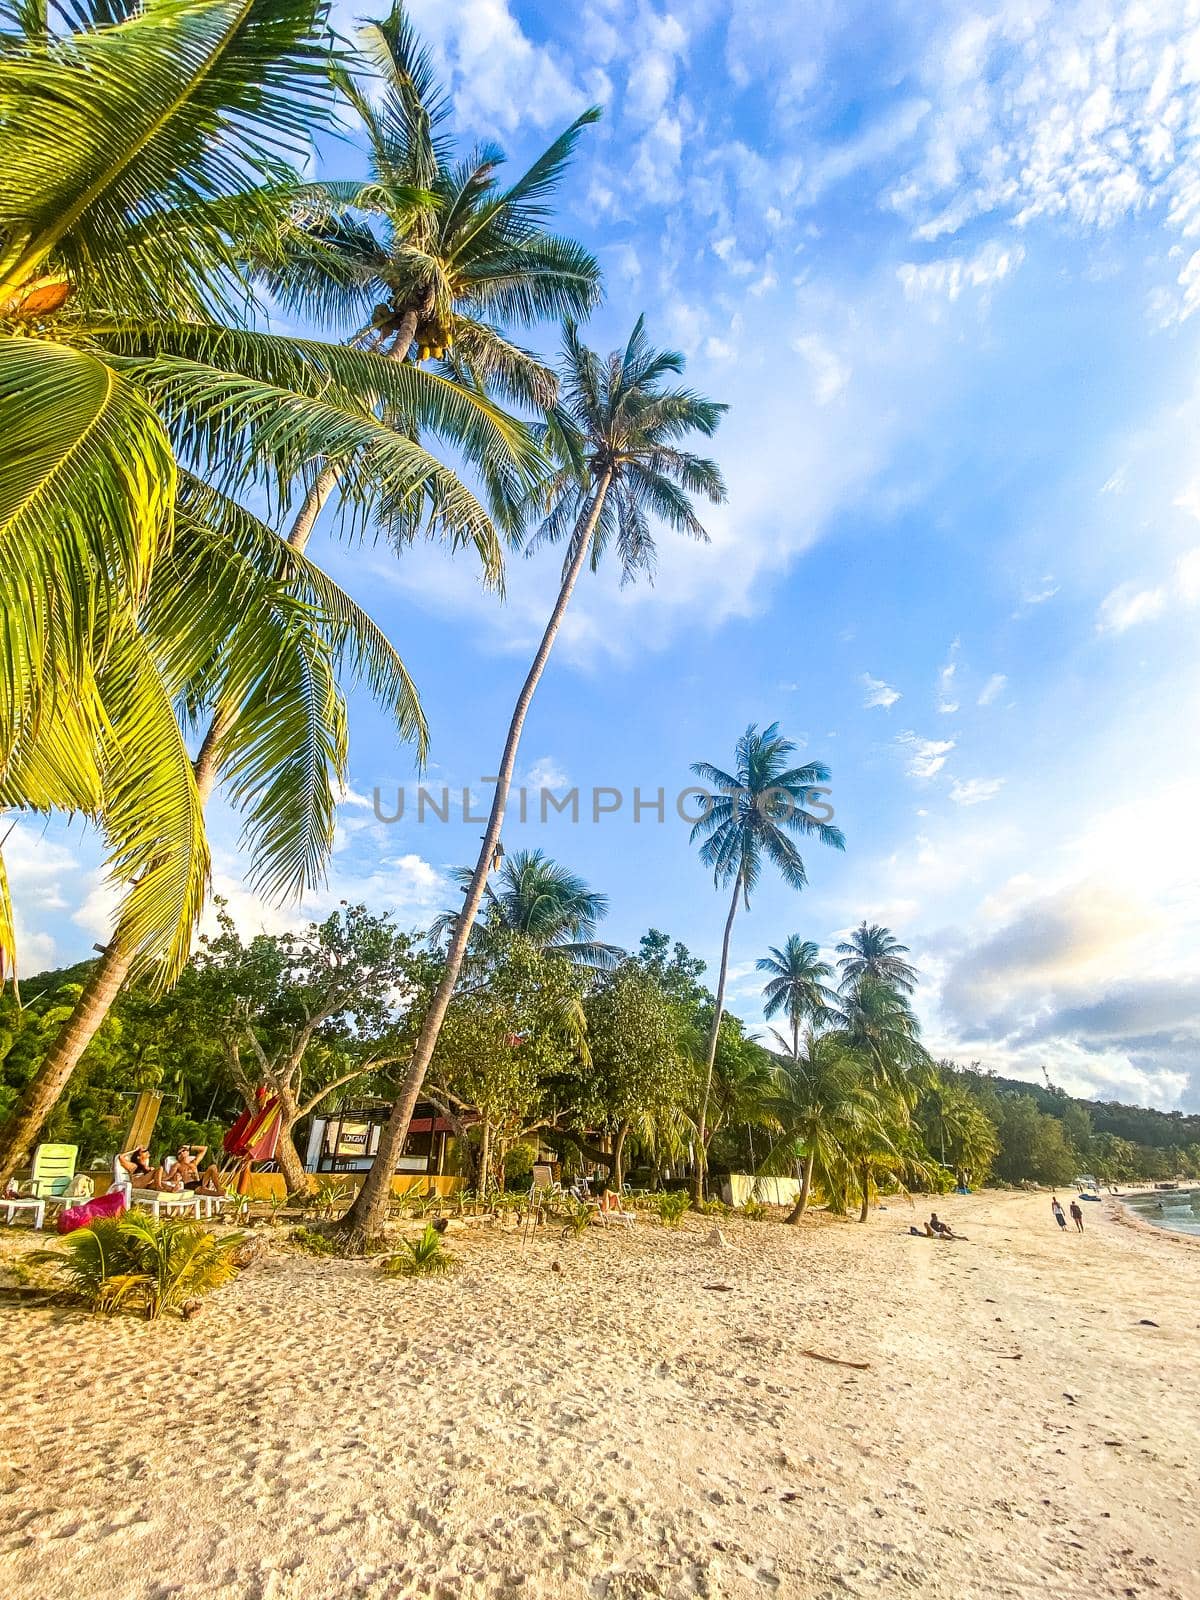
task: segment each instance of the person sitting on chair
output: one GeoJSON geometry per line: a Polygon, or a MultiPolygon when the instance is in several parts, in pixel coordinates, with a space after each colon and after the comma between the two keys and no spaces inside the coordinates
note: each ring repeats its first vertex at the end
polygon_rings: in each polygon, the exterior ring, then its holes
{"type": "Polygon", "coordinates": [[[207,1195],[221,1196],[224,1192],[220,1180],[220,1173],[215,1163],[211,1163],[201,1172],[200,1165],[209,1148],[204,1145],[191,1146],[185,1144],[180,1147],[175,1157],[163,1163],[172,1187],[207,1195]]]}
{"type": "Polygon", "coordinates": [[[131,1188],[155,1190],[161,1188],[166,1180],[162,1168],[151,1165],[149,1149],[141,1145],[114,1157],[112,1189],[122,1188],[127,1190],[131,1188]]]}

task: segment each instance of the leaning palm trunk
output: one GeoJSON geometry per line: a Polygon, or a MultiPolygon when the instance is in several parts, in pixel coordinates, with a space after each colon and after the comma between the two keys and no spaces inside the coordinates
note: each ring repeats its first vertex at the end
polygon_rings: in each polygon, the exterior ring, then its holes
{"type": "MultiPolygon", "coordinates": [[[[122,992],[131,971],[135,952],[119,921],[75,1005],[38,1070],[0,1130],[0,1186],[24,1163],[34,1142],[70,1080],[83,1055],[122,992]]],[[[206,805],[216,782],[220,744],[234,722],[234,716],[218,706],[194,762],[195,781],[202,809],[206,805]]],[[[339,470],[326,466],[307,497],[287,538],[289,546],[303,553],[319,513],[338,480],[339,470]]]]}
{"type": "Polygon", "coordinates": [[[348,1249],[365,1249],[371,1239],[379,1233],[391,1188],[391,1179],[454,991],[499,843],[520,740],[532,699],[548,660],[577,581],[589,557],[592,541],[612,476],[607,468],[597,481],[592,499],[578,533],[577,549],[563,579],[552,613],[515,705],[495,785],[494,796],[479,856],[448,948],[442,976],[425,1015],[410,1066],[381,1135],[376,1157],[357,1196],[338,1229],[348,1249]]]}
{"type": "Polygon", "coordinates": [[[707,1171],[707,1119],[726,984],[731,938],[741,886],[741,872],[735,875],[733,894],[725,925],[721,960],[713,1019],[709,1035],[706,1057],[706,1077],[699,1118],[692,1192],[693,1204],[698,1205],[704,1200],[707,1171]]]}
{"type": "Polygon", "coordinates": [[[806,1155],[803,1162],[800,1191],[796,1203],[786,1219],[787,1224],[798,1224],[806,1209],[809,1198],[815,1158],[814,1152],[810,1150],[806,1155]]]}
{"type": "MultiPolygon", "coordinates": [[[[82,1056],[103,1023],[125,985],[134,962],[136,948],[119,923],[43,1061],[0,1130],[0,1186],[25,1162],[32,1146],[74,1072],[82,1056]]],[[[202,808],[210,796],[216,774],[215,741],[210,728],[195,764],[195,780],[202,808]]]]}

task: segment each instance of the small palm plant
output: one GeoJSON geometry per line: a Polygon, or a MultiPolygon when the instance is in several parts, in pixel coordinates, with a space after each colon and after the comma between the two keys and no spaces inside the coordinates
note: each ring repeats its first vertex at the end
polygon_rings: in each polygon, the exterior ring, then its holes
{"type": "Polygon", "coordinates": [[[690,1207],[690,1198],[687,1192],[683,1190],[662,1192],[654,1197],[655,1206],[662,1226],[675,1227],[679,1225],[690,1207]]]}
{"type": "Polygon", "coordinates": [[[69,1236],[65,1250],[37,1251],[35,1258],[58,1266],[69,1284],[97,1313],[108,1314],[140,1304],[148,1320],[156,1320],[167,1310],[189,1315],[192,1302],[231,1279],[237,1273],[236,1252],[242,1241],[241,1233],[218,1238],[193,1221],[153,1218],[138,1212],[99,1221],[69,1236]]]}
{"type": "Polygon", "coordinates": [[[382,1263],[381,1269],[385,1275],[410,1277],[441,1276],[450,1273],[457,1265],[456,1257],[445,1246],[441,1235],[432,1223],[428,1223],[417,1240],[402,1240],[400,1250],[382,1263]]]}
{"type": "Polygon", "coordinates": [[[596,1214],[596,1207],[586,1200],[573,1200],[563,1214],[564,1224],[561,1235],[563,1239],[583,1237],[596,1214]]]}

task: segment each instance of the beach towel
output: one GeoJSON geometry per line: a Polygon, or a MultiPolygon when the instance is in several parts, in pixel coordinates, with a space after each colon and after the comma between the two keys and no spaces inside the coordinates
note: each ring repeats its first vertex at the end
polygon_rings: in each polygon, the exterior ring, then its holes
{"type": "Polygon", "coordinates": [[[56,1225],[59,1234],[64,1235],[88,1226],[99,1218],[116,1216],[126,1209],[127,1199],[125,1190],[118,1188],[80,1205],[64,1208],[59,1214],[56,1225]]]}

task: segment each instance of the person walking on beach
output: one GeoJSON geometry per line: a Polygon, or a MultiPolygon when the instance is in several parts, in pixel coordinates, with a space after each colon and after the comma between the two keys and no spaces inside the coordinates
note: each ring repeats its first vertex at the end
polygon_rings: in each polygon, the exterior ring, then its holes
{"type": "Polygon", "coordinates": [[[1076,1231],[1080,1233],[1084,1231],[1082,1210],[1078,1202],[1073,1200],[1070,1206],[1070,1215],[1075,1224],[1076,1231]]]}
{"type": "Polygon", "coordinates": [[[1052,1197],[1052,1213],[1060,1228],[1065,1231],[1067,1224],[1066,1216],[1062,1207],[1056,1196],[1052,1197]]]}

